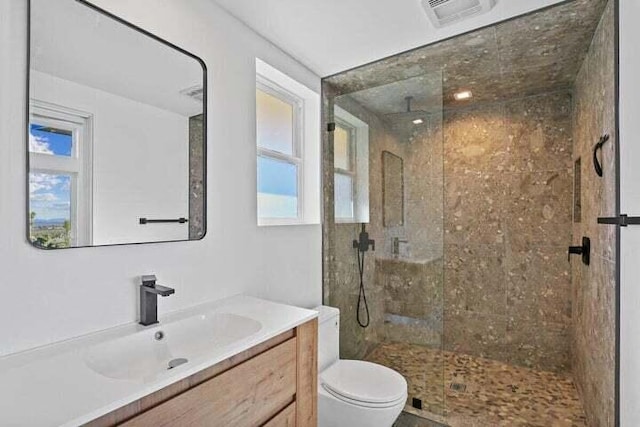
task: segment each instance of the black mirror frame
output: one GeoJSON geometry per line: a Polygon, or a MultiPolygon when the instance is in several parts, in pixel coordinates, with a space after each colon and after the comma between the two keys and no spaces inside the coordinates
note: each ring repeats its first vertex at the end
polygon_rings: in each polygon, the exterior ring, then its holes
{"type": "MultiPolygon", "coordinates": [[[[172,43],[93,4],[86,0],[74,0],[77,2],[103,15],[177,51],[197,61],[202,68],[203,96],[203,157],[202,161],[204,190],[202,196],[202,202],[204,206],[202,221],[203,233],[198,239],[190,239],[144,242],[118,243],[114,244],[96,245],[72,246],[64,248],[48,248],[35,245],[32,241],[30,235],[29,201],[30,187],[29,179],[30,167],[29,144],[30,106],[31,48],[31,22],[32,0],[27,0],[26,69],[25,130],[26,169],[25,173],[26,187],[25,208],[26,238],[29,245],[39,250],[59,250],[100,247],[112,247],[136,245],[198,241],[205,238],[207,234],[207,147],[208,137],[207,133],[208,113],[208,73],[206,63],[198,56],[172,43]]],[[[191,204],[188,209],[191,210],[191,204]]]]}

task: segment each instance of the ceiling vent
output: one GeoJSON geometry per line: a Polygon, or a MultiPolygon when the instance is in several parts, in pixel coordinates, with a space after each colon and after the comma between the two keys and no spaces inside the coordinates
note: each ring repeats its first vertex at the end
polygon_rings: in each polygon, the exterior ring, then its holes
{"type": "Polygon", "coordinates": [[[495,5],[497,0],[422,0],[422,4],[429,18],[437,29],[438,28],[456,23],[468,18],[489,12],[495,5]]]}

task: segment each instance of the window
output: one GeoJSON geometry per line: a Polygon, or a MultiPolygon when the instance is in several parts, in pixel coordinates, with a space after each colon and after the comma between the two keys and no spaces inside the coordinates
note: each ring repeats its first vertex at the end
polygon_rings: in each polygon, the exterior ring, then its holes
{"type": "Polygon", "coordinates": [[[29,128],[29,185],[30,239],[35,245],[48,248],[57,248],[88,245],[91,238],[91,185],[90,174],[91,138],[89,122],[89,116],[73,112],[57,107],[47,106],[43,103],[33,102],[31,108],[31,116],[29,128]]]}
{"type": "Polygon", "coordinates": [[[293,220],[300,219],[302,196],[300,189],[303,164],[301,155],[302,151],[302,144],[300,132],[301,126],[301,100],[278,86],[264,79],[258,79],[256,91],[256,108],[258,159],[258,215],[260,219],[268,221],[275,221],[283,219],[293,220]]]}
{"type": "Polygon", "coordinates": [[[336,221],[354,220],[355,215],[355,190],[356,175],[355,162],[355,149],[356,129],[345,122],[336,120],[336,127],[334,133],[334,169],[335,213],[336,221]]]}
{"type": "Polygon", "coordinates": [[[307,224],[320,224],[321,199],[320,158],[320,98],[319,94],[264,62],[256,58],[256,137],[257,159],[257,224],[261,226],[307,224]]]}
{"type": "Polygon", "coordinates": [[[334,109],[336,126],[333,134],[334,152],[334,207],[335,221],[341,223],[348,223],[359,222],[364,223],[369,221],[369,211],[368,160],[369,129],[367,124],[342,108],[336,105],[334,109]]]}

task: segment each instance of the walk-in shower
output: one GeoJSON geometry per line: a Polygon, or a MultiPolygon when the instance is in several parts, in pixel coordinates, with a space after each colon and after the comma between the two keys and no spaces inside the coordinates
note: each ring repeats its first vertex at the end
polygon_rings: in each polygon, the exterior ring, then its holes
{"type": "Polygon", "coordinates": [[[324,303],[341,309],[341,357],[370,360],[394,368],[409,382],[408,412],[452,426],[614,426],[615,330],[615,228],[597,226],[597,216],[615,216],[615,74],[615,0],[574,0],[323,79],[325,136],[323,148],[324,209],[324,303]],[[357,321],[360,281],[357,254],[353,245],[363,222],[377,247],[365,259],[362,276],[371,322],[365,329],[357,321]],[[567,263],[568,247],[581,245],[583,236],[591,239],[590,265],[573,256],[567,263]],[[594,146],[608,135],[597,154],[603,176],[593,168],[594,146]]]}

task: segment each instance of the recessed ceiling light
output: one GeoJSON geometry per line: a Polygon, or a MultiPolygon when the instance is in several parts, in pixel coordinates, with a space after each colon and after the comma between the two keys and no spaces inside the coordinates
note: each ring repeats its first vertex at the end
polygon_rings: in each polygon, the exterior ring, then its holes
{"type": "Polygon", "coordinates": [[[417,124],[416,125],[424,123],[423,122],[423,120],[419,118],[414,120],[413,119],[413,124],[417,124]]]}
{"type": "Polygon", "coordinates": [[[459,101],[471,99],[472,97],[472,92],[468,90],[466,90],[454,94],[454,96],[455,100],[459,101]]]}

